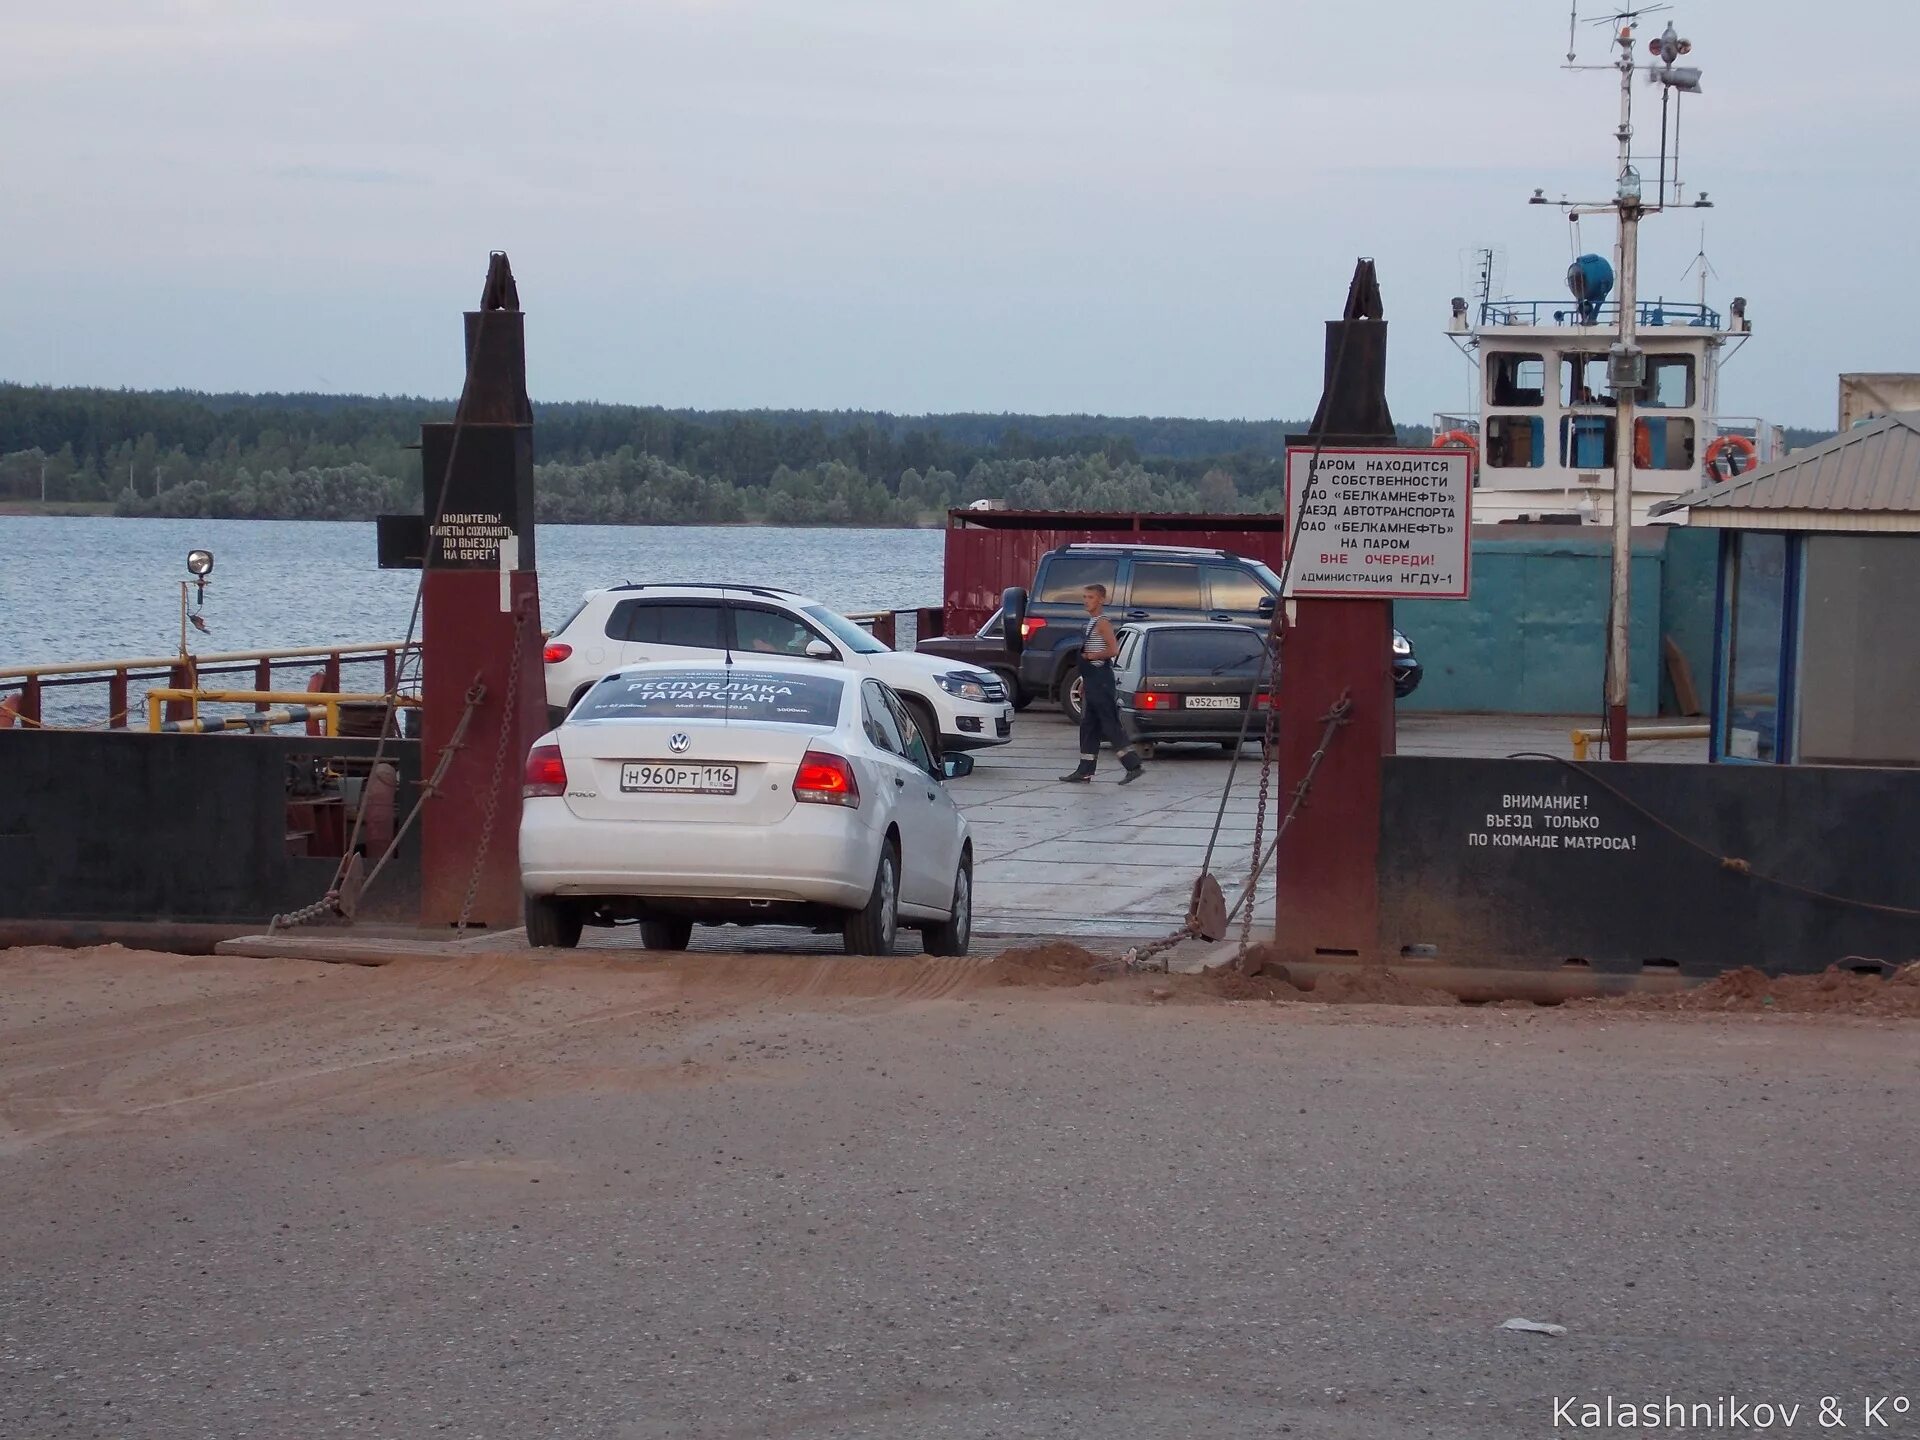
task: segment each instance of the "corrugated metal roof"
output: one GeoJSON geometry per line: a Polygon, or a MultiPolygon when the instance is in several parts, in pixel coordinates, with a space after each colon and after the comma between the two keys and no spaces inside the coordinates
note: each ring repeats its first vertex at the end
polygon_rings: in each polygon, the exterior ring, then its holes
{"type": "MultiPolygon", "coordinates": [[[[1920,515],[1920,411],[1885,416],[1734,479],[1711,484],[1652,507],[1655,515],[1686,509],[1700,516],[1699,524],[1714,525],[1713,510],[1817,512],[1834,517],[1832,528],[1844,528],[1847,515],[1920,515]]],[[[1745,523],[1765,523],[1750,516],[1745,523]]]]}

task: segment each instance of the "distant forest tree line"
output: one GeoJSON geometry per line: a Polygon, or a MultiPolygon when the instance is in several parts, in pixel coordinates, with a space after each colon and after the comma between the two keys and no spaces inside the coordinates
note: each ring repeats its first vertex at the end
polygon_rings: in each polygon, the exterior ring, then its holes
{"type": "MultiPolygon", "coordinates": [[[[1261,511],[1280,508],[1285,437],[1305,431],[1308,422],[992,414],[897,415],[873,411],[699,411],[573,402],[534,404],[538,520],[549,523],[656,524],[719,523],[913,525],[936,523],[948,507],[987,498],[1030,509],[1261,511]]],[[[408,397],[124,391],[0,384],[0,499],[108,504],[121,515],[290,519],[362,519],[419,508],[419,436],[422,423],[453,419],[454,402],[408,397]]],[[[1428,427],[1400,426],[1402,443],[1428,445],[1428,427]]]]}

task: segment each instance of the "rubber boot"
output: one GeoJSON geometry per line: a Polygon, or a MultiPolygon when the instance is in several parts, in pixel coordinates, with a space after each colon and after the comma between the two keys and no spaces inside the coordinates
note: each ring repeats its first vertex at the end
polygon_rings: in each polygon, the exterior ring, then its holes
{"type": "Polygon", "coordinates": [[[1089,783],[1095,774],[1095,762],[1082,758],[1074,772],[1060,776],[1060,780],[1065,783],[1089,783]]]}

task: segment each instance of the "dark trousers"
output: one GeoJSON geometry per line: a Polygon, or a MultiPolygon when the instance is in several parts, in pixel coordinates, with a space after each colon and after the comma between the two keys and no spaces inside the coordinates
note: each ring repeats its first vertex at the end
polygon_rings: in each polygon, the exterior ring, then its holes
{"type": "Polygon", "coordinates": [[[1113,671],[1110,663],[1093,664],[1082,661],[1078,672],[1083,682],[1083,714],[1080,731],[1080,756],[1082,763],[1090,765],[1096,761],[1102,740],[1108,741],[1124,760],[1131,761],[1131,740],[1124,729],[1118,709],[1113,671]]]}

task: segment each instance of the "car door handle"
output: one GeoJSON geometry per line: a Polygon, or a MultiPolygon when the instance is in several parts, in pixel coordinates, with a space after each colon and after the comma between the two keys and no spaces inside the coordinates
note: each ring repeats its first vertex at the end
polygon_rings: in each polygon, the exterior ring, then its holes
{"type": "Polygon", "coordinates": [[[1150,615],[1149,611],[1142,609],[1136,609],[1125,612],[1126,618],[1131,619],[1147,619],[1150,615]]]}
{"type": "Polygon", "coordinates": [[[1214,613],[1209,616],[1209,620],[1220,622],[1230,622],[1234,617],[1224,613],[1214,613]]]}

